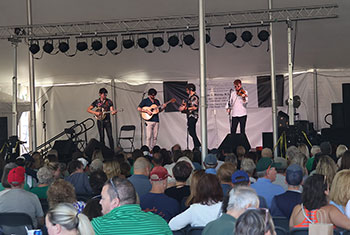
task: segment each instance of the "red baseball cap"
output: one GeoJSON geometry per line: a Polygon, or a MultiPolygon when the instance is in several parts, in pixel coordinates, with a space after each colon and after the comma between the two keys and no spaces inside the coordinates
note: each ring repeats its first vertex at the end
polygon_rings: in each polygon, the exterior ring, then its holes
{"type": "Polygon", "coordinates": [[[11,170],[10,171],[8,175],[8,183],[14,186],[17,186],[23,183],[25,179],[25,168],[21,166],[19,166],[11,170]]]}
{"type": "Polygon", "coordinates": [[[157,167],[154,167],[150,173],[150,180],[153,181],[161,181],[167,179],[168,176],[171,176],[167,173],[169,172],[164,167],[160,166],[155,166],[157,167]]]}

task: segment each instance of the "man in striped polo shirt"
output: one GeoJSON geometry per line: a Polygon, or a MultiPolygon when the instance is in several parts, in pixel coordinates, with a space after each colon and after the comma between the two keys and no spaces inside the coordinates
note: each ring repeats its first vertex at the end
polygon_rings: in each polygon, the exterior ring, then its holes
{"type": "Polygon", "coordinates": [[[109,235],[113,234],[118,235],[130,235],[135,234],[142,235],[151,234],[158,235],[156,234],[173,235],[166,221],[158,215],[154,214],[151,212],[143,212],[138,204],[136,204],[136,192],[132,184],[127,180],[114,177],[106,182],[102,190],[100,203],[102,207],[103,216],[93,219],[92,224],[96,235],[109,235]]]}

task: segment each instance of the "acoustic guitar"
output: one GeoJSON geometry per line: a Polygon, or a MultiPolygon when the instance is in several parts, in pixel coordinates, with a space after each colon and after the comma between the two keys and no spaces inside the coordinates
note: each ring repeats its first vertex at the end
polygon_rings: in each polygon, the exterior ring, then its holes
{"type": "MultiPolygon", "coordinates": [[[[113,112],[111,111],[105,111],[104,108],[98,108],[94,111],[101,113],[98,115],[94,115],[94,117],[98,120],[103,120],[105,119],[107,114],[113,112]]],[[[122,112],[125,110],[123,109],[117,109],[117,112],[122,112]]]]}
{"type": "MultiPolygon", "coordinates": [[[[143,119],[147,121],[151,119],[154,115],[159,113],[162,106],[163,105],[156,106],[158,105],[154,104],[150,106],[146,106],[141,109],[144,111],[149,111],[152,113],[150,114],[146,113],[148,112],[141,112],[141,115],[143,119]]],[[[165,107],[166,106],[170,103],[174,103],[176,100],[177,99],[173,98],[172,99],[165,103],[165,107]]]]}

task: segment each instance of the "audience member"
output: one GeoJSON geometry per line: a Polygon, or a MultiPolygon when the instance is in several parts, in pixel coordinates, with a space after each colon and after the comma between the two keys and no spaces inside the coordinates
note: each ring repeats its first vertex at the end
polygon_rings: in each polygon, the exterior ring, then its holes
{"type": "Polygon", "coordinates": [[[108,179],[105,173],[101,170],[99,170],[92,172],[90,175],[89,182],[92,189],[92,195],[97,196],[95,195],[100,195],[102,188],[104,184],[107,180],[108,179]]]}
{"type": "Polygon", "coordinates": [[[340,144],[340,146],[339,144],[336,150],[337,164],[339,168],[341,164],[341,160],[342,156],[345,152],[346,151],[348,150],[347,146],[343,145],[344,144],[340,144]]]}
{"type": "Polygon", "coordinates": [[[259,208],[259,200],[254,190],[249,187],[240,186],[234,188],[229,192],[228,197],[229,197],[226,212],[222,214],[219,218],[207,224],[203,230],[202,235],[213,235],[211,234],[229,235],[234,234],[235,230],[235,225],[237,218],[249,208],[259,208]]]}
{"type": "Polygon", "coordinates": [[[268,208],[272,207],[271,206],[272,198],[277,195],[280,194],[284,193],[285,190],[279,185],[276,185],[271,182],[275,182],[277,172],[275,166],[276,166],[273,162],[271,158],[268,158],[264,157],[266,158],[262,158],[258,161],[256,169],[258,177],[259,177],[256,183],[252,184],[251,187],[255,189],[258,195],[264,197],[266,200],[268,208]]]}
{"type": "Polygon", "coordinates": [[[150,163],[146,158],[142,157],[139,157],[135,162],[133,168],[134,166],[134,174],[130,177],[128,179],[133,185],[139,197],[141,197],[145,194],[149,192],[151,190],[152,186],[149,180],[149,176],[151,168],[151,164],[150,163]]]}
{"type": "Polygon", "coordinates": [[[108,180],[109,179],[115,176],[120,176],[121,172],[119,163],[117,161],[113,160],[108,160],[103,163],[103,170],[107,176],[108,180]]]}
{"type": "Polygon", "coordinates": [[[204,162],[204,166],[206,170],[205,169],[205,173],[210,174],[212,174],[216,175],[216,171],[215,167],[216,168],[218,164],[216,155],[214,154],[208,154],[205,158],[204,162]]]}
{"type": "Polygon", "coordinates": [[[167,187],[167,179],[169,175],[167,171],[164,167],[160,166],[155,166],[150,173],[150,179],[152,186],[151,190],[147,193],[140,197],[140,205],[143,211],[149,211],[159,215],[168,222],[172,218],[177,215],[180,211],[180,207],[178,202],[173,198],[167,196],[163,193],[167,187]]]}
{"type": "Polygon", "coordinates": [[[338,168],[335,162],[330,157],[326,156],[321,156],[316,167],[315,173],[318,174],[320,174],[326,176],[327,181],[329,188],[331,188],[332,182],[334,177],[336,173],[338,168]]]}
{"type": "Polygon", "coordinates": [[[261,157],[264,158],[264,157],[273,158],[273,154],[271,149],[269,148],[263,148],[261,152],[261,157]]]}
{"type": "Polygon", "coordinates": [[[235,232],[236,235],[276,235],[276,234],[273,221],[271,216],[267,209],[263,209],[259,208],[261,209],[250,209],[245,211],[238,219],[236,223],[235,232]]]}
{"type": "Polygon", "coordinates": [[[248,174],[250,182],[253,183],[257,182],[255,181],[257,180],[253,177],[254,175],[254,171],[255,173],[256,166],[253,160],[249,158],[244,158],[241,163],[241,170],[245,171],[248,174]]]}
{"type": "Polygon", "coordinates": [[[46,159],[45,158],[44,165],[44,166],[51,170],[53,172],[54,178],[54,179],[58,179],[61,178],[61,174],[62,174],[61,172],[60,163],[56,162],[50,162],[46,159]]]}
{"type": "Polygon", "coordinates": [[[127,178],[131,176],[131,168],[130,164],[126,161],[122,162],[120,164],[121,173],[120,176],[122,178],[127,178]]]}
{"type": "Polygon", "coordinates": [[[33,160],[34,158],[33,168],[36,169],[41,169],[39,168],[43,167],[44,163],[44,160],[42,156],[39,152],[33,152],[32,155],[33,160]]]}
{"type": "Polygon", "coordinates": [[[349,169],[345,169],[340,171],[335,175],[335,176],[333,180],[331,189],[330,190],[330,204],[333,205],[339,209],[344,215],[345,213],[345,209],[346,205],[350,199],[350,189],[349,191],[350,185],[350,171],[349,169]]]}
{"type": "Polygon", "coordinates": [[[292,164],[287,168],[286,173],[286,181],[288,185],[288,189],[285,193],[278,195],[274,196],[271,205],[271,216],[280,216],[285,217],[289,219],[293,210],[295,206],[301,203],[301,197],[300,186],[302,182],[303,178],[303,171],[300,166],[296,164],[292,164]]]}
{"type": "Polygon", "coordinates": [[[231,177],[233,173],[237,170],[236,165],[233,165],[235,164],[229,162],[225,162],[225,163],[221,165],[217,172],[217,176],[220,181],[222,188],[224,197],[229,192],[232,187],[231,183],[231,177]]]}
{"type": "Polygon", "coordinates": [[[91,162],[89,167],[90,173],[92,173],[99,170],[103,171],[103,161],[99,159],[96,159],[91,162]]]}
{"type": "Polygon", "coordinates": [[[321,215],[325,213],[326,215],[322,222],[323,223],[331,223],[336,226],[342,228],[349,230],[350,228],[350,220],[343,214],[334,206],[329,204],[328,200],[329,188],[326,177],[319,174],[315,174],[308,177],[303,185],[302,199],[302,203],[296,206],[295,207],[290,218],[289,225],[291,228],[296,227],[300,227],[305,228],[309,227],[309,223],[320,223],[319,219],[321,215]]]}
{"type": "Polygon", "coordinates": [[[25,173],[25,169],[21,166],[16,167],[10,170],[7,177],[7,181],[10,185],[11,189],[7,190],[6,193],[2,193],[0,197],[0,212],[10,212],[25,213],[29,215],[32,219],[34,227],[44,224],[44,214],[38,197],[34,194],[25,190],[24,189],[25,173]]]}
{"type": "Polygon", "coordinates": [[[47,198],[49,206],[49,208],[53,208],[54,207],[60,203],[70,203],[80,212],[78,213],[82,212],[82,211],[85,206],[85,202],[81,201],[77,201],[76,194],[74,188],[72,184],[62,179],[58,179],[53,182],[50,186],[47,192],[47,198]]]}
{"type": "Polygon", "coordinates": [[[180,214],[171,219],[169,223],[169,226],[173,231],[182,229],[188,225],[195,227],[196,226],[204,226],[208,223],[214,220],[220,216],[220,210],[222,203],[223,195],[219,180],[215,175],[211,174],[204,174],[199,180],[196,189],[196,193],[194,198],[193,203],[189,208],[180,214]]]}
{"type": "Polygon", "coordinates": [[[47,197],[47,191],[49,187],[49,186],[54,180],[54,178],[53,171],[52,171],[48,168],[44,166],[45,167],[41,167],[37,173],[38,181],[38,186],[33,188],[29,191],[35,194],[40,198],[38,199],[46,199],[47,197]]]}
{"type": "Polygon", "coordinates": [[[104,159],[103,155],[102,150],[98,149],[95,149],[92,154],[91,162],[92,161],[93,161],[97,159],[101,160],[103,163],[104,159]]]}
{"type": "Polygon", "coordinates": [[[321,150],[319,146],[317,145],[313,145],[311,148],[310,152],[311,156],[307,161],[306,167],[308,171],[309,175],[311,173],[313,164],[315,157],[315,155],[321,152],[321,150]]]}
{"type": "Polygon", "coordinates": [[[339,171],[345,169],[350,169],[350,150],[348,150],[344,152],[342,156],[340,165],[339,170],[339,171]]]}
{"type": "MultiPolygon", "coordinates": [[[[1,179],[0,188],[0,195],[4,193],[8,190],[11,189],[11,185],[7,182],[9,172],[13,169],[17,167],[18,166],[14,163],[12,161],[11,163],[7,163],[4,167],[3,172],[1,179]]],[[[28,185],[24,184],[24,189],[28,191],[29,191],[29,189],[28,185]]]]}
{"type": "Polygon", "coordinates": [[[181,211],[185,209],[184,200],[184,198],[188,197],[190,194],[190,186],[186,185],[186,181],[190,176],[193,170],[192,166],[187,162],[185,161],[180,161],[176,163],[176,164],[172,169],[174,177],[176,181],[176,185],[165,190],[165,194],[168,196],[177,200],[180,206],[181,211]]]}
{"type": "Polygon", "coordinates": [[[205,173],[205,171],[203,170],[197,170],[199,171],[195,171],[192,177],[190,185],[190,194],[188,198],[186,198],[185,205],[187,207],[194,203],[194,199],[196,195],[197,191],[196,192],[197,186],[197,185],[200,179],[205,173]]]}
{"type": "Polygon", "coordinates": [[[95,231],[96,235],[109,235],[114,234],[123,235],[136,234],[141,235],[156,234],[173,235],[165,220],[159,216],[150,212],[143,212],[140,207],[136,202],[137,198],[135,189],[129,181],[125,179],[120,179],[116,177],[113,177],[104,184],[101,195],[102,197],[100,203],[102,206],[102,213],[105,215],[92,220],[92,225],[95,231]]]}
{"type": "Polygon", "coordinates": [[[154,167],[157,166],[162,166],[163,164],[163,157],[160,152],[157,152],[153,154],[151,160],[152,158],[152,163],[154,167]]]}
{"type": "Polygon", "coordinates": [[[102,212],[102,207],[100,203],[101,197],[102,196],[98,195],[88,200],[82,212],[84,214],[88,217],[90,221],[94,218],[95,218],[99,217],[103,215],[102,212]]]}
{"type": "Polygon", "coordinates": [[[299,151],[305,155],[308,161],[309,157],[310,159],[310,154],[308,146],[304,143],[299,143],[298,146],[299,151]]]}
{"type": "Polygon", "coordinates": [[[89,182],[88,176],[84,173],[84,167],[82,163],[78,160],[72,160],[68,165],[68,170],[69,176],[64,179],[74,186],[76,194],[79,195],[90,195],[92,194],[92,190],[90,185],[89,182]]]}
{"type": "Polygon", "coordinates": [[[88,218],[84,214],[78,213],[76,209],[72,205],[68,203],[62,203],[57,205],[49,210],[46,216],[46,224],[47,230],[49,235],[69,234],[74,235],[80,235],[84,234],[89,235],[93,235],[95,234],[91,224],[88,218]]]}

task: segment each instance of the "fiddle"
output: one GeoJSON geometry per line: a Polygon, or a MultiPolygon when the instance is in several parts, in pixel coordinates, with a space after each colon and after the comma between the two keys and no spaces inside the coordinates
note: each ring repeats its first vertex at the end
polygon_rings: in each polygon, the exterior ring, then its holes
{"type": "Polygon", "coordinates": [[[243,102],[244,100],[245,102],[247,95],[246,91],[242,88],[240,88],[240,89],[236,91],[237,95],[242,97],[243,98],[243,102]]]}

